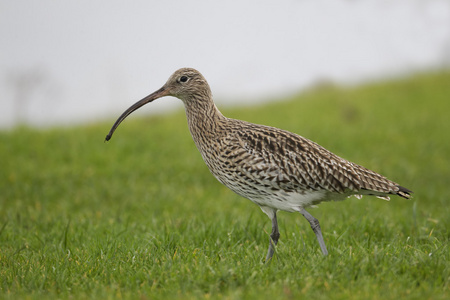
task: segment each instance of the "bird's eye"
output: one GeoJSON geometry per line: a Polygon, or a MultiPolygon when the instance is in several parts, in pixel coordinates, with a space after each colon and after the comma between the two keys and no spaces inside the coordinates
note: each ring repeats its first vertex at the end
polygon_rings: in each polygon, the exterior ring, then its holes
{"type": "Polygon", "coordinates": [[[181,76],[179,80],[181,81],[179,82],[185,82],[189,79],[188,78],[187,76],[181,76]]]}

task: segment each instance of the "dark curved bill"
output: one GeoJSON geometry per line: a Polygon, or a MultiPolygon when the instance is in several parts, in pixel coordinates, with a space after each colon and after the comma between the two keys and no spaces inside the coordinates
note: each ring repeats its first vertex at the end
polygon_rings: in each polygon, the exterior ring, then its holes
{"type": "Polygon", "coordinates": [[[109,141],[111,138],[114,132],[123,120],[134,111],[141,107],[142,106],[159,98],[168,95],[168,90],[163,86],[162,88],[142,99],[134,104],[125,111],[116,121],[109,132],[105,139],[105,141],[109,141]]]}

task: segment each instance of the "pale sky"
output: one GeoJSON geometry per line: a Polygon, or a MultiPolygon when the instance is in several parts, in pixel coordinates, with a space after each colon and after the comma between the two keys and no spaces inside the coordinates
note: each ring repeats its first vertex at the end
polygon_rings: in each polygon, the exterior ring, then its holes
{"type": "MultiPolygon", "coordinates": [[[[332,80],[341,84],[356,83],[441,66],[450,62],[450,0],[383,0],[363,1],[325,0],[321,1],[293,0],[189,1],[101,1],[1,0],[0,6],[0,128],[7,128],[19,120],[32,125],[54,125],[114,118],[130,105],[160,87],[175,70],[181,67],[193,67],[202,72],[210,84],[218,106],[222,106],[267,100],[297,92],[321,80],[332,80]]],[[[160,99],[150,107],[143,109],[142,113],[158,112],[174,108],[181,109],[182,103],[174,99],[160,99]]]]}

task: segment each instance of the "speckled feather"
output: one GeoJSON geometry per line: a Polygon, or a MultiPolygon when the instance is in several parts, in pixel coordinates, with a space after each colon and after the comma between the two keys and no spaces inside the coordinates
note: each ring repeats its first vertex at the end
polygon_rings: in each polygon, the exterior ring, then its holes
{"type": "MultiPolygon", "coordinates": [[[[305,207],[329,200],[341,200],[351,195],[373,195],[388,199],[388,194],[395,194],[406,198],[410,198],[409,191],[396,183],[375,172],[341,158],[317,144],[296,134],[276,128],[228,118],[222,115],[213,102],[206,80],[196,70],[182,69],[182,73],[187,74],[203,87],[202,92],[191,91],[188,98],[178,95],[184,102],[190,131],[195,143],[210,171],[219,181],[238,194],[260,205],[288,211],[297,211],[299,207],[305,207]],[[294,207],[290,208],[281,202],[288,199],[294,207]],[[301,195],[313,195],[306,198],[301,195]],[[296,204],[296,194],[298,199],[296,204]]],[[[177,72],[172,76],[179,77],[177,72]]]]}

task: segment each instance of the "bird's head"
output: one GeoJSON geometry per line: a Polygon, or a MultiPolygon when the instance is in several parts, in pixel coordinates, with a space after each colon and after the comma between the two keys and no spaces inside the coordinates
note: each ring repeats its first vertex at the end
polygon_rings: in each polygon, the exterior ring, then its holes
{"type": "Polygon", "coordinates": [[[123,120],[134,111],[146,104],[165,96],[173,96],[182,100],[185,105],[189,105],[196,101],[202,101],[202,99],[210,99],[211,95],[211,92],[208,84],[204,77],[197,70],[190,68],[182,68],[173,73],[165,84],[158,90],[137,102],[127,109],[116,121],[106,137],[106,141],[110,140],[114,132],[123,120]]]}

